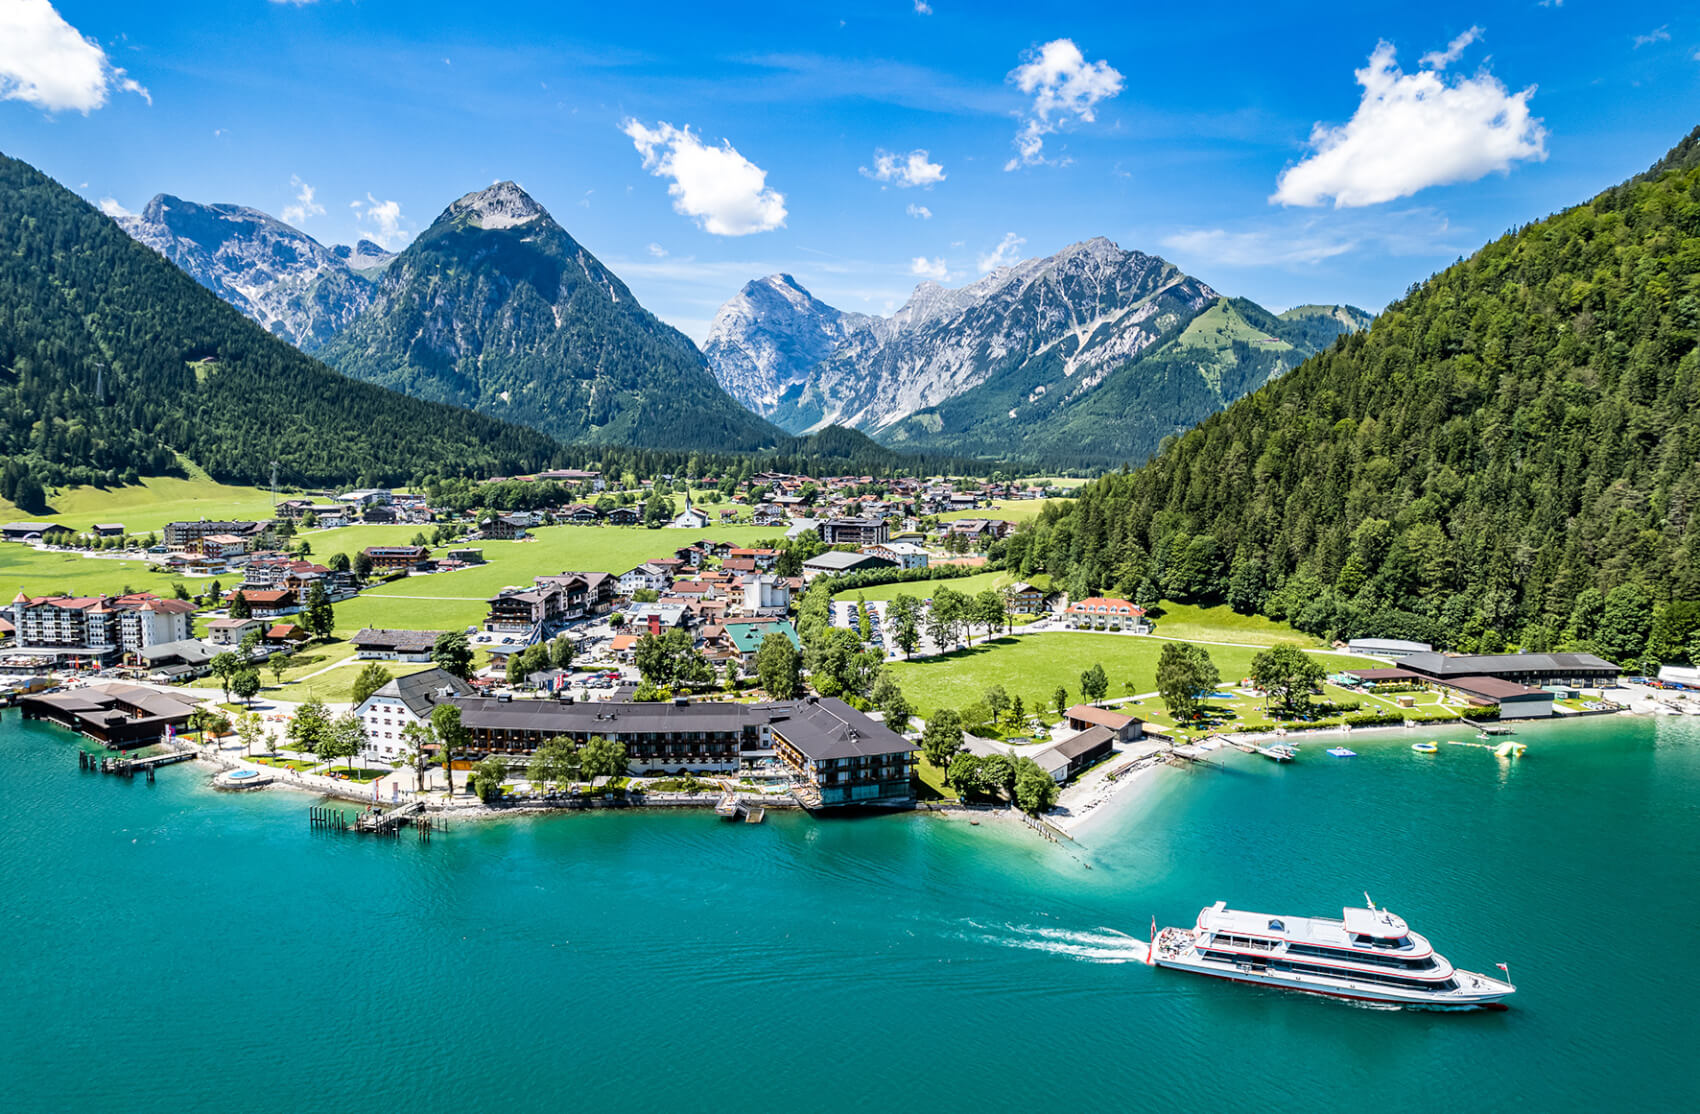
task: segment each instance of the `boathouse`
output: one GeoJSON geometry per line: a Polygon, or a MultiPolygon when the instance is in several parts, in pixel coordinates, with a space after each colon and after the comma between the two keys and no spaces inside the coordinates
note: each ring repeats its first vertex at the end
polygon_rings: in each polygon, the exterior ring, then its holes
{"type": "Polygon", "coordinates": [[[22,696],[18,702],[24,718],[50,721],[113,748],[132,749],[157,743],[169,728],[180,731],[199,702],[192,698],[134,685],[93,685],[70,691],[22,696]]]}

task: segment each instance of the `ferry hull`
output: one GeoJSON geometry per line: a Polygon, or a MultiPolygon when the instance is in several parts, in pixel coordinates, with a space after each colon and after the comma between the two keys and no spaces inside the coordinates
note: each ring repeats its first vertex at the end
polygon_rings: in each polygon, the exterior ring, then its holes
{"type": "Polygon", "coordinates": [[[1360,988],[1335,987],[1284,975],[1223,968],[1208,964],[1158,957],[1153,965],[1230,981],[1327,997],[1422,1010],[1458,1012],[1483,1010],[1502,1011],[1510,1009],[1502,1000],[1515,988],[1474,995],[1456,992],[1434,995],[1402,994],[1396,991],[1381,992],[1360,988]]]}

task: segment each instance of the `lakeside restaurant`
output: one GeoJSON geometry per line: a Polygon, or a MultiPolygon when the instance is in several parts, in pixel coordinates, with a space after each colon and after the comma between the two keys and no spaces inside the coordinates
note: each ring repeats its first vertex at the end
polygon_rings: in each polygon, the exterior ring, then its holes
{"type": "Polygon", "coordinates": [[[17,701],[24,719],[45,720],[74,731],[113,749],[130,750],[158,743],[169,728],[175,731],[183,729],[199,701],[189,698],[136,685],[110,684],[89,686],[76,690],[23,696],[17,701]]]}

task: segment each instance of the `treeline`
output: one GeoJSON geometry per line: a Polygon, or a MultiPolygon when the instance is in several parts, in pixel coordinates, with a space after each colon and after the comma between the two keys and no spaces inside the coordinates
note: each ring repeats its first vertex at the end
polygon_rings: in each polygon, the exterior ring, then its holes
{"type": "Polygon", "coordinates": [[[1456,650],[1588,648],[1623,662],[1694,659],[1700,594],[1700,240],[1700,144],[1693,135],[1648,174],[1556,216],[1504,236],[1412,291],[1374,323],[1170,443],[1149,465],[1090,483],[1073,502],[1049,506],[1004,546],[1005,565],[1023,576],[1046,570],[1073,593],[1226,602],[1324,636],[1406,636],[1456,650]]]}

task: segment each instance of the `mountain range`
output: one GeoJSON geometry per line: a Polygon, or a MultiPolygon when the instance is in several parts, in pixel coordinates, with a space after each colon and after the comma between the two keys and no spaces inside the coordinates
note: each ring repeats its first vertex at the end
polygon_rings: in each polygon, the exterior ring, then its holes
{"type": "Polygon", "coordinates": [[[232,205],[204,205],[161,194],[121,226],[263,326],[348,375],[424,399],[464,407],[535,428],[561,441],[730,451],[774,448],[789,442],[785,433],[738,405],[720,389],[692,341],[642,308],[628,288],[513,182],[500,182],[456,200],[404,250],[394,255],[371,243],[330,247],[258,210],[232,205]]]}
{"type": "Polygon", "coordinates": [[[1302,307],[1277,316],[1244,299],[1230,299],[1159,258],[1095,238],[997,271],[956,290],[927,281],[890,318],[846,313],[819,301],[787,274],[749,282],[716,316],[703,351],[722,386],[741,402],[794,432],[836,423],[864,430],[891,447],[1096,464],[1142,457],[1164,438],[1187,427],[1370,320],[1368,314],[1349,306],[1302,307]]]}
{"type": "Polygon", "coordinates": [[[1649,673],[1666,661],[1700,661],[1700,141],[1698,128],[1649,170],[1578,205],[1505,234],[1418,286],[1360,331],[1175,438],[1143,468],[1103,477],[1010,541],[1009,557],[1018,576],[1047,572],[1072,591],[1228,602],[1239,611],[1258,611],[1326,639],[1368,636],[1413,639],[1464,652],[1591,651],[1649,673]]]}
{"type": "Polygon", "coordinates": [[[280,481],[296,485],[407,482],[421,476],[476,476],[537,470],[556,461],[562,447],[536,431],[456,408],[412,399],[340,375],[266,330],[123,231],[80,197],[20,160],[0,160],[0,374],[0,496],[39,506],[41,486],[52,484],[121,484],[140,476],[182,472],[186,461],[221,480],[255,483],[276,469],[280,481]]]}

